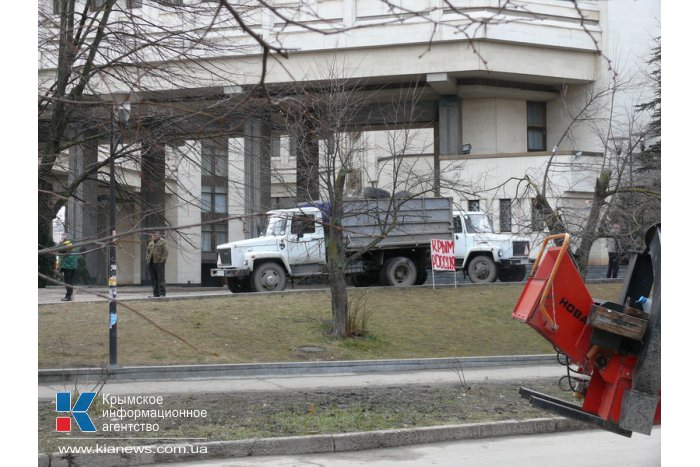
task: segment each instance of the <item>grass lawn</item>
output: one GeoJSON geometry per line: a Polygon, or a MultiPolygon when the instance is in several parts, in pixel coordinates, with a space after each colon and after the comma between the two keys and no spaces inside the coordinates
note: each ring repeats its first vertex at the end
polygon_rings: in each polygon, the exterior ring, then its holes
{"type": "MultiPolygon", "coordinates": [[[[540,354],[553,352],[551,345],[527,326],[514,320],[510,316],[523,288],[521,283],[515,284],[432,289],[428,288],[387,288],[349,289],[350,297],[365,303],[371,312],[368,337],[341,340],[330,337],[328,333],[331,318],[330,291],[306,291],[270,294],[238,294],[225,297],[191,300],[134,301],[119,306],[118,347],[119,364],[123,366],[212,363],[238,363],[299,361],[540,354]],[[323,351],[307,352],[304,347],[320,347],[323,351]],[[358,294],[367,294],[363,300],[358,300],[358,294]]],[[[38,310],[38,336],[39,368],[62,368],[106,365],[109,359],[108,340],[108,305],[103,302],[41,305],[38,310]]],[[[593,297],[616,301],[622,283],[600,283],[587,286],[593,297]]]]}

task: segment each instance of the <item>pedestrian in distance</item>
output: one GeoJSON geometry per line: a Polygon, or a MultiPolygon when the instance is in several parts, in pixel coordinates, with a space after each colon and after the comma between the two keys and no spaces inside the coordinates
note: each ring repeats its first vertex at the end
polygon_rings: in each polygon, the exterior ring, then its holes
{"type": "Polygon", "coordinates": [[[165,278],[165,266],[168,255],[168,248],[165,240],[160,237],[160,232],[156,231],[151,235],[151,239],[147,245],[146,260],[148,266],[149,274],[153,288],[153,297],[166,297],[165,278]]]}
{"type": "Polygon", "coordinates": [[[75,272],[78,263],[76,252],[78,250],[72,247],[72,242],[68,240],[65,233],[61,235],[61,242],[62,246],[67,247],[58,254],[58,267],[63,276],[63,280],[66,289],[66,293],[62,301],[73,301],[73,288],[75,272]]]}
{"type": "Polygon", "coordinates": [[[607,238],[608,262],[608,267],[606,275],[607,278],[617,278],[622,250],[620,239],[620,224],[613,224],[611,230],[611,236],[607,238]]]}

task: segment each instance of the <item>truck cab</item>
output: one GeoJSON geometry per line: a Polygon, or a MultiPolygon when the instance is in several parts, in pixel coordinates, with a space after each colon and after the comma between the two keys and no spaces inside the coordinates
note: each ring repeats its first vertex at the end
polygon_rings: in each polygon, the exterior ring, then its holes
{"type": "Polygon", "coordinates": [[[453,211],[453,223],[455,246],[456,266],[475,283],[485,283],[492,282],[498,279],[504,282],[522,281],[525,277],[527,265],[532,262],[529,258],[530,252],[530,242],[528,238],[515,236],[509,233],[495,233],[491,219],[486,213],[479,211],[453,211]]]}
{"type": "Polygon", "coordinates": [[[263,234],[257,238],[235,241],[217,246],[217,268],[211,271],[212,277],[226,277],[231,292],[244,292],[253,289],[257,291],[272,291],[285,290],[288,276],[309,275],[321,274],[321,265],[325,263],[325,245],[321,210],[313,206],[294,209],[267,212],[267,224],[263,234]]]}

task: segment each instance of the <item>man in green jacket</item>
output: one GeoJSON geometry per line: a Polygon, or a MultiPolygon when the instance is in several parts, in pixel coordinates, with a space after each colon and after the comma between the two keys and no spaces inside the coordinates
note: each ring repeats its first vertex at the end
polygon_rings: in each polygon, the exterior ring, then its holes
{"type": "Polygon", "coordinates": [[[151,235],[151,239],[147,246],[146,259],[148,266],[149,273],[153,288],[153,297],[166,296],[165,283],[165,265],[168,254],[168,249],[166,243],[160,236],[160,232],[156,231],[151,235]]]}
{"type": "Polygon", "coordinates": [[[75,271],[77,267],[77,261],[76,248],[71,248],[73,243],[67,240],[66,234],[62,234],[61,239],[62,246],[70,247],[63,250],[59,253],[58,266],[63,275],[63,281],[65,284],[66,290],[66,294],[62,301],[73,301],[73,288],[75,271]]]}

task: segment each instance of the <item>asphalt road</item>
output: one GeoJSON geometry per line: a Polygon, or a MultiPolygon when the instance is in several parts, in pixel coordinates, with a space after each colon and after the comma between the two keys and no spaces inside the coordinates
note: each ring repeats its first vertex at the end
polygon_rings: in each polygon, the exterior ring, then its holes
{"type": "Polygon", "coordinates": [[[249,467],[272,466],[316,467],[357,466],[392,467],[456,466],[523,467],[649,467],[661,465],[661,429],[656,427],[650,436],[635,434],[630,439],[601,430],[591,430],[550,434],[459,441],[340,453],[258,457],[253,458],[167,464],[167,466],[249,467]]]}

